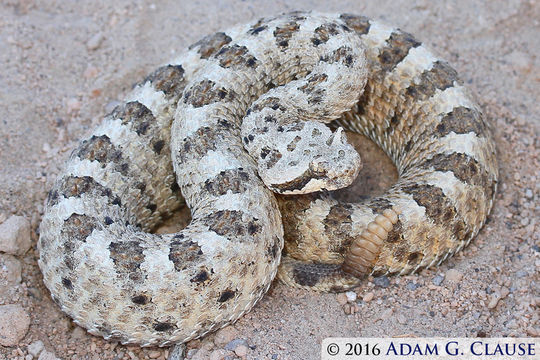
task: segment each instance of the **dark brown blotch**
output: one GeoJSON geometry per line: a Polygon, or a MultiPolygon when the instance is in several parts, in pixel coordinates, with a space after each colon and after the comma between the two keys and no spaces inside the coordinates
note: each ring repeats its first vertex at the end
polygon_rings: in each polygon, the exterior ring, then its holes
{"type": "Polygon", "coordinates": [[[109,116],[113,119],[120,119],[123,125],[127,125],[139,135],[146,135],[148,131],[155,123],[155,118],[150,110],[143,104],[137,101],[133,101],[118,106],[113,110],[109,116]]]}
{"type": "Polygon", "coordinates": [[[74,152],[75,156],[77,156],[81,159],[85,159],[91,161],[96,161],[100,163],[102,168],[104,168],[110,163],[114,163],[114,169],[123,175],[127,175],[129,168],[129,164],[123,160],[122,151],[114,146],[107,135],[103,135],[99,136],[93,135],[90,139],[84,140],[74,152]]]}
{"type": "Polygon", "coordinates": [[[223,291],[217,301],[221,303],[225,302],[231,299],[235,296],[235,291],[228,289],[224,291],[223,291]]]}
{"type": "Polygon", "coordinates": [[[155,90],[163,92],[168,98],[174,97],[176,98],[181,95],[185,85],[184,78],[184,70],[181,65],[166,65],[159,68],[149,75],[144,81],[145,82],[150,81],[152,84],[155,90]]]}
{"type": "Polygon", "coordinates": [[[235,44],[231,46],[226,46],[222,47],[220,51],[213,56],[218,59],[221,67],[226,68],[237,67],[241,67],[256,68],[258,64],[257,60],[254,56],[250,54],[247,47],[235,44]]]}
{"type": "Polygon", "coordinates": [[[232,193],[240,193],[246,191],[250,178],[248,173],[241,168],[237,169],[229,169],[221,172],[212,179],[207,179],[204,184],[205,190],[214,196],[220,196],[225,194],[230,191],[232,193]]]}
{"type": "Polygon", "coordinates": [[[202,159],[207,154],[209,150],[214,150],[217,148],[217,144],[222,140],[222,137],[217,129],[209,127],[201,127],[192,135],[183,139],[182,143],[178,151],[181,162],[185,162],[191,159],[198,160],[202,159]]]}
{"type": "Polygon", "coordinates": [[[432,68],[423,72],[420,77],[417,84],[416,83],[409,86],[406,90],[406,94],[411,97],[416,101],[423,101],[434,95],[437,90],[441,90],[442,91],[454,85],[454,82],[458,82],[457,72],[445,62],[438,61],[433,64],[432,68]]]}
{"type": "Polygon", "coordinates": [[[339,33],[338,29],[338,25],[335,23],[325,23],[315,29],[314,34],[314,35],[311,39],[312,43],[316,46],[325,43],[329,40],[331,36],[336,35],[339,33]]]}
{"type": "Polygon", "coordinates": [[[241,242],[252,240],[252,236],[260,232],[262,228],[258,219],[249,216],[243,212],[238,210],[220,210],[206,216],[202,221],[207,225],[210,230],[222,236],[234,238],[241,242]]]}
{"type": "Polygon", "coordinates": [[[275,97],[267,97],[255,103],[248,111],[251,112],[258,112],[267,107],[272,109],[275,110],[285,111],[286,109],[281,103],[279,98],[275,97]]]}
{"type": "Polygon", "coordinates": [[[354,59],[352,48],[348,46],[342,46],[335,50],[330,54],[321,57],[321,60],[330,64],[337,63],[341,63],[347,67],[351,67],[354,59]]]}
{"type": "Polygon", "coordinates": [[[62,278],[62,284],[65,288],[69,290],[73,290],[73,285],[71,280],[67,278],[62,278]]]}
{"type": "Polygon", "coordinates": [[[309,76],[306,80],[307,80],[305,84],[297,88],[299,90],[307,94],[309,94],[313,92],[318,85],[327,80],[328,76],[326,74],[322,73],[320,74],[314,74],[309,76]]]}
{"type": "Polygon", "coordinates": [[[268,28],[268,24],[267,26],[266,21],[264,18],[260,18],[248,31],[248,33],[251,35],[257,35],[268,28]]]}
{"type": "Polygon", "coordinates": [[[199,283],[203,283],[209,279],[209,275],[207,270],[203,269],[204,270],[200,270],[195,276],[190,279],[190,282],[199,283]]]}
{"type": "Polygon", "coordinates": [[[170,245],[169,259],[173,264],[176,271],[181,271],[194,266],[202,261],[201,257],[203,253],[200,246],[195,242],[188,240],[187,241],[183,240],[183,236],[179,237],[175,237],[170,245]]]}
{"type": "Polygon", "coordinates": [[[411,252],[407,257],[407,264],[411,266],[414,266],[420,263],[422,260],[424,256],[423,253],[419,252],[411,252]]]}
{"type": "Polygon", "coordinates": [[[398,243],[403,242],[404,238],[403,231],[403,226],[400,220],[398,220],[394,225],[390,232],[388,232],[388,236],[387,237],[386,242],[393,243],[398,243]]]}
{"type": "Polygon", "coordinates": [[[478,186],[484,189],[487,198],[491,198],[493,194],[493,182],[488,173],[477,160],[468,155],[461,153],[453,153],[449,154],[438,154],[433,157],[426,160],[419,165],[421,168],[432,169],[443,172],[449,171],[453,173],[456,178],[465,183],[478,186]]]}
{"type": "Polygon", "coordinates": [[[292,38],[293,34],[299,30],[300,26],[294,19],[280,27],[276,27],[273,34],[275,38],[276,43],[279,47],[283,49],[288,47],[290,39],[292,38]]]}
{"type": "Polygon", "coordinates": [[[155,331],[162,332],[173,330],[177,327],[174,324],[165,322],[155,322],[152,326],[155,331]]]}
{"type": "Polygon", "coordinates": [[[73,240],[85,242],[87,237],[92,233],[94,229],[98,228],[100,224],[98,219],[90,216],[73,213],[68,219],[64,221],[62,228],[61,233],[63,237],[69,239],[70,243],[73,240]]]}
{"type": "Polygon", "coordinates": [[[217,52],[225,45],[231,42],[232,40],[229,36],[222,32],[218,32],[207,36],[200,40],[189,47],[190,50],[194,48],[199,47],[198,51],[197,51],[202,59],[207,59],[213,55],[217,52]]]}
{"type": "Polygon", "coordinates": [[[465,107],[456,107],[442,118],[439,124],[437,125],[435,134],[439,137],[443,137],[447,135],[451,132],[458,134],[474,133],[479,137],[485,136],[486,130],[486,125],[483,120],[482,115],[480,112],[474,109],[470,109],[465,107]]]}
{"type": "Polygon", "coordinates": [[[272,149],[267,154],[264,159],[265,159],[265,163],[267,168],[268,169],[272,168],[282,157],[282,155],[278,150],[272,149]]]}
{"type": "Polygon", "coordinates": [[[331,206],[328,215],[324,218],[323,223],[325,231],[328,235],[328,238],[340,239],[340,247],[334,250],[339,253],[345,253],[354,239],[351,235],[352,231],[352,220],[351,216],[353,212],[353,208],[350,204],[342,203],[331,206]]]}
{"type": "Polygon", "coordinates": [[[220,101],[229,101],[233,100],[235,96],[234,92],[221,87],[217,86],[215,82],[211,80],[205,79],[185,91],[183,98],[184,104],[189,104],[196,108],[211,104],[220,101]]]}
{"type": "Polygon", "coordinates": [[[407,55],[410,49],[420,46],[421,42],[417,41],[411,34],[398,30],[393,32],[387,41],[385,46],[381,49],[378,58],[383,72],[389,72],[393,70],[395,66],[403,60],[407,55]]]}
{"type": "Polygon", "coordinates": [[[131,300],[134,304],[141,305],[145,305],[149,303],[150,302],[150,298],[147,296],[143,294],[139,294],[141,295],[136,295],[131,298],[131,300]]]}
{"type": "Polygon", "coordinates": [[[333,264],[319,263],[295,263],[294,266],[292,275],[295,282],[302,286],[306,286],[311,287],[317,284],[320,280],[324,278],[341,272],[340,265],[333,264]]]}
{"type": "MultiPolygon", "coordinates": [[[[87,176],[77,177],[79,176],[71,176],[65,177],[60,180],[57,186],[56,193],[66,198],[75,197],[80,197],[84,194],[95,196],[101,196],[109,198],[110,202],[114,200],[112,197],[112,190],[103,186],[95,181],[94,178],[87,176]]],[[[51,203],[49,205],[57,204],[58,200],[58,196],[54,199],[50,199],[51,203]]]]}
{"type": "Polygon", "coordinates": [[[109,248],[110,256],[116,266],[117,271],[122,274],[129,276],[132,279],[140,279],[140,267],[145,258],[143,252],[143,248],[138,240],[130,240],[132,241],[114,242],[110,242],[109,248]]]}
{"type": "Polygon", "coordinates": [[[370,21],[368,17],[349,14],[345,14],[341,14],[340,17],[345,23],[348,27],[352,29],[360,35],[368,34],[370,27],[370,21]]]}

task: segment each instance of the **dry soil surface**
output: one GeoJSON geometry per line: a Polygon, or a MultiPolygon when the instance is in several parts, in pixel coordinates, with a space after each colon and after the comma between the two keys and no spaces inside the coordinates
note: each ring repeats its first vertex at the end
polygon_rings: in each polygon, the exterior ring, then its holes
{"type": "MultiPolygon", "coordinates": [[[[75,143],[102,119],[140,78],[204,35],[247,20],[293,9],[359,13],[386,21],[412,33],[453,64],[474,92],[495,130],[500,166],[500,181],[495,206],[486,226],[468,248],[436,269],[424,270],[413,276],[368,279],[347,302],[347,297],[292,289],[276,283],[252,311],[235,324],[214,335],[188,343],[187,358],[318,359],[322,338],[333,336],[539,336],[540,275],[539,214],[540,169],[539,165],[540,3],[533,0],[479,1],[457,0],[440,2],[379,0],[375,1],[302,0],[298,1],[158,1],[135,0],[59,1],[3,0],[0,6],[0,103],[2,115],[0,122],[0,224],[16,213],[30,220],[32,245],[25,254],[10,258],[12,270],[22,264],[22,280],[11,277],[12,285],[0,288],[0,305],[19,304],[19,316],[29,315],[30,323],[14,346],[0,348],[0,358],[27,359],[37,358],[88,359],[166,359],[173,349],[126,347],[87,334],[58,310],[45,288],[36,261],[38,256],[35,245],[47,191],[75,143]],[[45,346],[39,356],[40,342],[45,346]]],[[[395,173],[386,156],[364,139],[356,137],[366,165],[352,193],[380,191],[393,182],[395,173]]],[[[21,325],[5,319],[1,325],[16,328],[21,325]]],[[[6,267],[0,274],[10,276],[6,267]]]]}

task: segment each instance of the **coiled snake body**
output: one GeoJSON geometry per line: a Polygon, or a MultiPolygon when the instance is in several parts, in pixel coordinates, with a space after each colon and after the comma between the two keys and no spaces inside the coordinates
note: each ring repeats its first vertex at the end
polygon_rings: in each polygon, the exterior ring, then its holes
{"type": "Polygon", "coordinates": [[[294,286],[325,291],[341,291],[356,285],[366,274],[405,273],[441,262],[470,242],[483,225],[491,207],[498,179],[494,143],[480,110],[448,64],[437,58],[409,34],[361,16],[296,12],[239,26],[209,36],[191,46],[183,55],[152,73],[132,90],[124,104],[116,108],[74,151],[49,194],[38,245],[44,281],[56,303],[88,332],[126,343],[163,346],[196,338],[238,319],[264,294],[277,272],[280,280],[294,286]],[[339,128],[368,135],[392,158],[399,172],[399,181],[383,195],[361,203],[345,203],[334,200],[328,192],[274,196],[272,192],[295,194],[322,189],[331,190],[348,185],[357,174],[360,160],[339,128]],[[183,198],[192,211],[192,222],[177,234],[154,234],[148,233],[182,204],[183,198]]]}

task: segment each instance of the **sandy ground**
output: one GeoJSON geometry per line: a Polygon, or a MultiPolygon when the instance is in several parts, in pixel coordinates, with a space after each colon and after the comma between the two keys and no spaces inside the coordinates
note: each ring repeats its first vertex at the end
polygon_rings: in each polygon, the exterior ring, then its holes
{"type": "MultiPolygon", "coordinates": [[[[170,349],[142,349],[113,344],[85,333],[60,312],[44,287],[36,261],[38,255],[35,246],[45,196],[62,163],[81,136],[98,123],[138,79],[203,35],[252,18],[297,9],[359,13],[386,21],[414,34],[452,64],[478,96],[479,101],[494,127],[498,146],[501,176],[495,207],[484,229],[468,248],[436,269],[425,270],[414,276],[371,279],[357,289],[358,299],[343,306],[336,295],[294,290],[277,283],[255,308],[233,326],[218,334],[188,344],[189,356],[194,358],[235,359],[234,353],[223,350],[227,342],[234,339],[246,339],[248,359],[318,359],[322,338],[333,336],[539,336],[540,277],[539,198],[540,187],[539,146],[540,115],[538,99],[540,95],[540,4],[536,1],[402,1],[380,0],[375,1],[301,0],[293,5],[286,1],[125,1],[26,1],[7,0],[0,4],[0,113],[0,224],[13,214],[25,216],[31,223],[33,245],[27,253],[16,258],[22,265],[22,282],[0,292],[0,304],[20,304],[30,317],[30,328],[15,347],[0,347],[0,358],[31,359],[27,345],[40,340],[47,351],[63,359],[106,359],[167,358],[170,349]]],[[[388,159],[364,140],[358,138],[366,165],[356,188],[364,192],[379,191],[390,184],[395,175],[388,159]]]]}

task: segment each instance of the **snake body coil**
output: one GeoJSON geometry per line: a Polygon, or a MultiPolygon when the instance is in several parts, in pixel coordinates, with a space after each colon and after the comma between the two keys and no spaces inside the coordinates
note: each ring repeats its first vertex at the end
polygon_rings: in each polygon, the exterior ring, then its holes
{"type": "Polygon", "coordinates": [[[277,272],[280,280],[294,286],[326,291],[340,291],[356,285],[365,274],[405,273],[438,263],[462,248],[478,233],[490,210],[497,183],[497,165],[493,141],[479,109],[448,64],[434,56],[409,34],[361,16],[297,12],[240,26],[208,36],[190,47],[182,56],[156,70],[134,88],[123,105],[118,107],[75,149],[50,193],[40,231],[39,265],[55,302],[80,325],[97,335],[127,343],[162,346],[199,337],[238,319],[263,296],[277,272]],[[362,203],[341,203],[326,193],[274,196],[261,179],[276,193],[303,193],[323,188],[329,190],[347,185],[358,172],[359,159],[339,127],[367,135],[383,148],[397,166],[400,179],[386,194],[362,203]],[[154,234],[148,233],[181,205],[184,197],[193,217],[189,226],[177,234],[154,234]],[[338,129],[332,133],[326,125],[310,122],[317,118],[338,129]]]}

